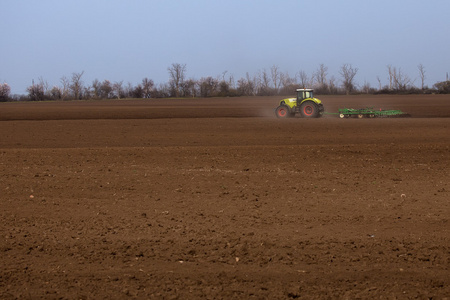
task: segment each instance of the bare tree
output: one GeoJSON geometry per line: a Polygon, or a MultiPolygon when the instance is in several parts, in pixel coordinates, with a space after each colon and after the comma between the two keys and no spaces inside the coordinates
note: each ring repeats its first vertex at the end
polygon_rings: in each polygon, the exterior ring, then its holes
{"type": "Polygon", "coordinates": [[[101,84],[99,80],[97,79],[95,79],[92,83],[93,96],[95,99],[99,99],[101,94],[101,84]]]}
{"type": "Polygon", "coordinates": [[[298,74],[300,81],[301,86],[302,88],[306,88],[308,87],[310,83],[309,82],[309,78],[306,72],[302,70],[298,74]]]}
{"type": "Polygon", "coordinates": [[[70,82],[68,78],[64,76],[62,77],[61,77],[60,81],[62,85],[61,94],[61,100],[65,100],[69,94],[70,86],[70,82]]]}
{"type": "Polygon", "coordinates": [[[130,96],[128,97],[135,98],[143,98],[144,92],[141,84],[139,84],[133,88],[132,89],[129,93],[130,96]]]}
{"type": "Polygon", "coordinates": [[[222,77],[220,81],[226,81],[225,78],[225,77],[228,72],[229,71],[223,71],[221,75],[221,77],[222,77]]]}
{"type": "Polygon", "coordinates": [[[123,81],[119,81],[121,82],[115,82],[112,87],[113,92],[116,98],[117,97],[119,100],[123,95],[123,81]]]}
{"type": "Polygon", "coordinates": [[[100,98],[105,99],[111,98],[112,97],[112,93],[113,89],[110,81],[108,80],[104,80],[101,85],[100,88],[100,98]]]}
{"type": "Polygon", "coordinates": [[[93,94],[92,87],[90,86],[86,86],[82,88],[82,98],[85,99],[91,99],[91,98],[93,94]]]}
{"type": "Polygon", "coordinates": [[[27,88],[28,95],[30,100],[33,101],[43,101],[44,99],[44,88],[42,84],[41,83],[35,84],[33,79],[32,84],[32,85],[27,88]]]}
{"type": "Polygon", "coordinates": [[[0,102],[4,102],[8,100],[10,95],[10,90],[11,92],[10,86],[6,83],[0,83],[0,102]]]}
{"type": "Polygon", "coordinates": [[[191,78],[192,79],[185,80],[182,85],[183,96],[188,97],[196,97],[198,93],[197,85],[198,87],[199,83],[196,80],[191,78]]]}
{"type": "Polygon", "coordinates": [[[358,72],[358,68],[354,68],[351,64],[343,64],[339,72],[343,79],[343,87],[345,90],[347,95],[348,95],[355,89],[354,78],[358,72]]]}
{"type": "Polygon", "coordinates": [[[70,90],[71,88],[74,98],[74,99],[78,100],[81,99],[82,95],[83,87],[83,83],[81,79],[84,73],[84,71],[83,71],[79,73],[73,73],[72,76],[72,83],[70,86],[70,90]]]}
{"type": "Polygon", "coordinates": [[[271,77],[275,91],[277,91],[279,87],[280,81],[281,80],[280,75],[279,67],[275,65],[274,64],[271,68],[271,77]]]}
{"type": "Polygon", "coordinates": [[[60,87],[56,86],[54,86],[49,92],[49,94],[51,98],[51,99],[60,100],[62,96],[62,91],[60,87]]]}
{"type": "Polygon", "coordinates": [[[262,95],[263,88],[262,85],[262,75],[261,71],[258,71],[256,75],[254,77],[254,81],[256,94],[261,95],[262,95]]]}
{"type": "Polygon", "coordinates": [[[153,80],[146,78],[145,77],[142,81],[142,86],[144,98],[151,98],[151,94],[153,90],[154,86],[154,84],[153,80]]]}
{"type": "Polygon", "coordinates": [[[182,84],[184,81],[186,70],[186,64],[173,63],[168,69],[170,78],[170,82],[169,83],[171,87],[174,91],[176,97],[179,97],[180,93],[180,88],[182,84]]]}
{"type": "Polygon", "coordinates": [[[390,82],[390,89],[393,89],[399,91],[403,91],[407,89],[412,85],[412,81],[411,80],[407,75],[402,72],[401,68],[397,69],[396,67],[392,67],[391,65],[388,65],[388,69],[390,82]]]}
{"type": "Polygon", "coordinates": [[[412,87],[413,87],[413,82],[409,76],[407,75],[399,68],[398,72],[397,72],[395,77],[394,80],[396,88],[396,89],[404,91],[412,87]]]}
{"type": "Polygon", "coordinates": [[[242,78],[237,81],[237,90],[239,95],[249,96],[254,95],[255,89],[255,80],[253,80],[251,79],[249,74],[247,72],[246,74],[246,78],[242,78]]]}
{"type": "Polygon", "coordinates": [[[235,89],[236,85],[235,80],[233,75],[232,74],[229,76],[229,80],[228,80],[230,88],[233,89],[235,89]]]}
{"type": "Polygon", "coordinates": [[[379,76],[377,76],[377,80],[379,85],[379,90],[383,89],[382,88],[381,80],[379,76]]]}
{"type": "Polygon", "coordinates": [[[230,86],[228,81],[224,80],[223,80],[219,82],[219,89],[218,96],[223,97],[229,96],[230,94],[230,86]]]}
{"type": "Polygon", "coordinates": [[[425,67],[421,64],[419,64],[418,67],[420,77],[421,81],[421,89],[423,92],[424,88],[424,84],[426,76],[425,77],[426,70],[425,72],[425,67]]]}
{"type": "Polygon", "coordinates": [[[200,95],[202,97],[208,97],[215,96],[217,92],[219,85],[219,80],[216,79],[210,76],[208,77],[199,79],[200,95]]]}
{"type": "Polygon", "coordinates": [[[229,96],[233,93],[230,92],[231,87],[230,86],[230,81],[226,79],[226,74],[229,72],[227,71],[223,71],[221,75],[221,79],[219,79],[218,90],[218,96],[222,97],[229,96]]]}
{"type": "Polygon", "coordinates": [[[362,85],[361,91],[367,94],[369,94],[372,89],[370,85],[370,83],[365,80],[363,86],[362,85]]]}
{"type": "Polygon", "coordinates": [[[288,72],[282,73],[284,72],[280,73],[280,82],[281,86],[286,87],[291,86],[296,84],[296,78],[290,76],[288,72]]]}
{"type": "Polygon", "coordinates": [[[134,88],[131,82],[126,82],[128,83],[124,86],[123,90],[123,94],[125,98],[133,98],[133,94],[134,88]]]}
{"type": "Polygon", "coordinates": [[[326,86],[329,94],[336,94],[338,93],[338,89],[335,83],[336,82],[336,78],[333,76],[331,76],[328,81],[328,84],[326,86]]]}
{"type": "Polygon", "coordinates": [[[266,69],[263,69],[262,73],[261,74],[261,87],[266,90],[268,90],[270,87],[270,79],[266,69]]]}
{"type": "Polygon", "coordinates": [[[247,71],[246,76],[246,80],[250,90],[250,95],[253,95],[254,97],[256,90],[255,81],[255,77],[254,75],[252,79],[247,71]]]}
{"type": "Polygon", "coordinates": [[[160,83],[158,87],[154,88],[153,94],[152,96],[156,98],[165,98],[170,96],[171,88],[168,83],[160,83]]]}
{"type": "Polygon", "coordinates": [[[44,92],[44,96],[47,96],[43,98],[49,98],[50,96],[50,91],[48,82],[41,76],[38,78],[39,82],[39,83],[42,87],[44,92]]]}
{"type": "Polygon", "coordinates": [[[317,70],[313,73],[313,77],[318,85],[318,89],[322,91],[322,92],[327,89],[327,85],[328,85],[327,81],[328,69],[324,64],[320,64],[317,70]]]}
{"type": "Polygon", "coordinates": [[[287,95],[290,94],[295,91],[296,86],[298,86],[297,82],[295,77],[291,77],[288,72],[283,73],[282,71],[280,74],[280,80],[281,88],[279,92],[279,94],[283,94],[287,95]]]}
{"type": "Polygon", "coordinates": [[[273,91],[273,90],[270,86],[271,80],[268,74],[266,69],[264,69],[258,74],[256,82],[257,80],[256,86],[258,95],[271,95],[273,91]]]}
{"type": "Polygon", "coordinates": [[[392,90],[393,89],[393,85],[394,79],[393,81],[394,75],[394,71],[392,66],[390,65],[387,66],[389,78],[389,90],[392,90]]]}

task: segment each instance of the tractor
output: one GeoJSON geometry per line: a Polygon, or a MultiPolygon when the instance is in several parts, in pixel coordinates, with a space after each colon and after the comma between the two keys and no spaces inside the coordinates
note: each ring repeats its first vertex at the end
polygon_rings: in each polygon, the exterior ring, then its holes
{"type": "Polygon", "coordinates": [[[324,111],[323,105],[319,99],[313,97],[313,89],[297,89],[297,98],[287,98],[280,101],[280,105],[276,108],[275,113],[278,118],[285,118],[294,117],[296,113],[300,113],[302,117],[309,118],[317,118],[322,116],[324,111]]]}

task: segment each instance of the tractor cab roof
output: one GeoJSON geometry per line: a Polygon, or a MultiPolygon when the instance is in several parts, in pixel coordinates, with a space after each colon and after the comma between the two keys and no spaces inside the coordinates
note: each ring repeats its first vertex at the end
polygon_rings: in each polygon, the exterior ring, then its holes
{"type": "Polygon", "coordinates": [[[308,89],[302,88],[304,89],[299,89],[295,90],[298,92],[299,91],[315,91],[312,89],[308,89]]]}

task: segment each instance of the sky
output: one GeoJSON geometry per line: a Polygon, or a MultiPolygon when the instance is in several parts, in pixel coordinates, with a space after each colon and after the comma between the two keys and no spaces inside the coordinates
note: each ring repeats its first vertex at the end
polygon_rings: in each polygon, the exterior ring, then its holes
{"type": "Polygon", "coordinates": [[[42,78],[51,86],[61,86],[61,77],[71,78],[72,74],[84,72],[82,79],[85,85],[90,85],[94,79],[137,84],[147,77],[157,84],[169,82],[168,68],[174,63],[185,64],[187,78],[216,77],[225,72],[227,77],[232,75],[236,81],[248,72],[251,76],[275,66],[292,76],[302,70],[310,75],[322,64],[328,67],[328,76],[334,76],[338,84],[340,80],[339,70],[344,63],[359,69],[354,81],[361,86],[365,81],[377,88],[379,77],[383,85],[388,84],[387,65],[399,68],[420,87],[418,64],[425,66],[425,84],[430,86],[446,79],[446,73],[450,71],[450,0],[214,0],[0,0],[0,83],[9,83],[12,94],[25,94],[28,86],[42,78]]]}

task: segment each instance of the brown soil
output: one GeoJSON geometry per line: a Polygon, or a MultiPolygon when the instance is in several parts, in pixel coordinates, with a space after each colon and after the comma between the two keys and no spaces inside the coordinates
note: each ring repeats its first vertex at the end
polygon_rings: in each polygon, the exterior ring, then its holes
{"type": "Polygon", "coordinates": [[[165,299],[208,298],[305,298],[398,298],[441,299],[449,296],[450,230],[450,96],[431,95],[426,96],[382,96],[322,97],[327,112],[337,112],[337,107],[400,109],[411,114],[412,118],[340,119],[331,114],[319,119],[275,119],[273,111],[279,99],[275,97],[179,100],[133,100],[88,102],[0,103],[0,299],[55,298],[161,298],[165,299]]]}

